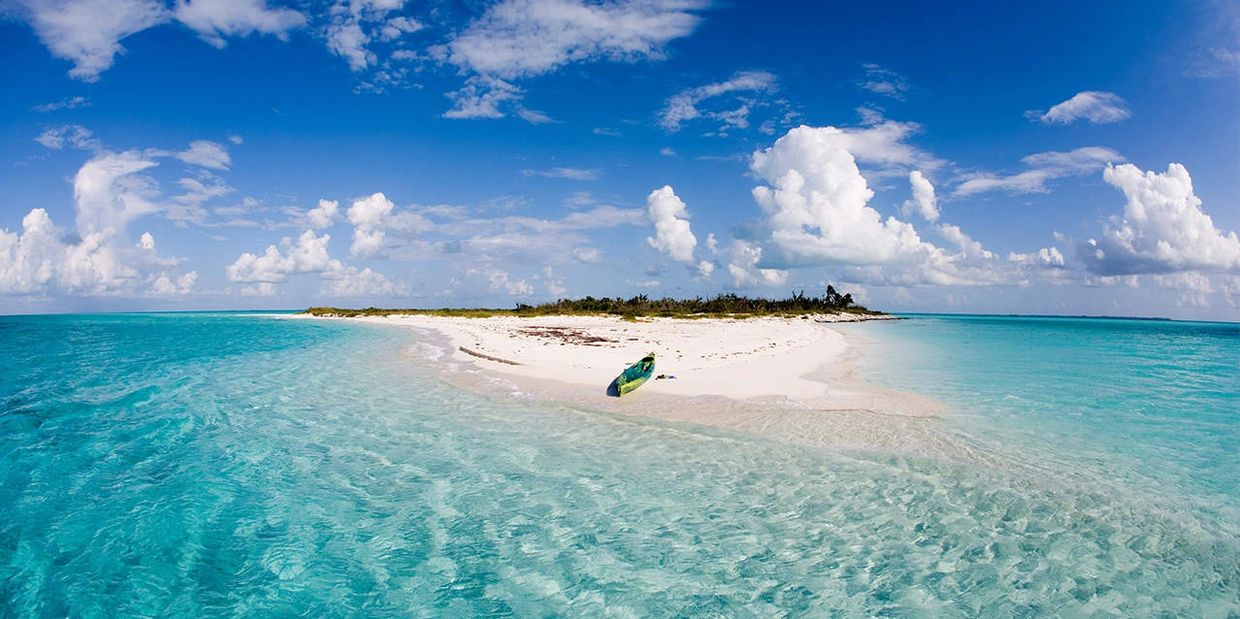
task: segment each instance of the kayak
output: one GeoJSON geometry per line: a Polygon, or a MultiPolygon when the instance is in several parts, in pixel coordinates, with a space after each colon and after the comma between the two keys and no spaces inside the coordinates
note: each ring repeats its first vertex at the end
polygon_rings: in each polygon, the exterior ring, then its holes
{"type": "Polygon", "coordinates": [[[636,389],[646,382],[652,376],[655,365],[655,353],[651,353],[623,371],[615,380],[617,395],[621,396],[636,389]]]}

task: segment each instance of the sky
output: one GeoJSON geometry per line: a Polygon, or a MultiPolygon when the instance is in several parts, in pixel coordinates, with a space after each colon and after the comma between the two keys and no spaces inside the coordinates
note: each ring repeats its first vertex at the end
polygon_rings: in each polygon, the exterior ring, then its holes
{"type": "Polygon", "coordinates": [[[829,282],[876,310],[933,312],[1151,316],[1240,321],[1240,5],[1224,2],[883,3],[527,0],[416,2],[400,0],[0,0],[0,192],[0,313],[293,308],[315,305],[400,307],[511,306],[565,297],[820,293],[829,282]]]}

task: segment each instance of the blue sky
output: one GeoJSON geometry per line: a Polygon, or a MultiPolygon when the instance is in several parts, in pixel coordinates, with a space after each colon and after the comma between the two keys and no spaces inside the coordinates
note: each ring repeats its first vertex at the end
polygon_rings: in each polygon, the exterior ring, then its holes
{"type": "Polygon", "coordinates": [[[376,0],[334,2],[102,0],[3,0],[0,124],[0,312],[298,307],[313,304],[403,306],[509,305],[564,296],[613,295],[785,294],[834,282],[874,307],[899,311],[1112,314],[1236,320],[1240,308],[1240,10],[1227,3],[886,3],[880,6],[656,0],[597,2],[566,0],[428,3],[376,0]]]}

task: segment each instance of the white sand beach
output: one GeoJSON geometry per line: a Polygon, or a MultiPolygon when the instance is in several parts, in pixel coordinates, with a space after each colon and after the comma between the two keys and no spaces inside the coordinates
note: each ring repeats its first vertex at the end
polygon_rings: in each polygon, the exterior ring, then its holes
{"type": "MultiPolygon", "coordinates": [[[[472,374],[501,379],[506,388],[521,395],[616,412],[703,422],[702,412],[709,409],[711,425],[735,425],[736,418],[724,422],[720,411],[780,410],[789,413],[848,411],[915,417],[934,415],[938,405],[924,398],[863,383],[853,375],[854,362],[865,342],[845,336],[830,324],[859,319],[853,314],[735,319],[642,319],[636,322],[605,316],[575,316],[470,318],[410,315],[350,319],[431,331],[443,337],[448,364],[466,378],[472,374]],[[626,367],[649,352],[657,353],[656,372],[676,378],[654,379],[621,399],[607,393],[608,384],[626,367]]],[[[775,418],[764,414],[762,423],[804,423],[795,415],[783,414],[775,418]]]]}

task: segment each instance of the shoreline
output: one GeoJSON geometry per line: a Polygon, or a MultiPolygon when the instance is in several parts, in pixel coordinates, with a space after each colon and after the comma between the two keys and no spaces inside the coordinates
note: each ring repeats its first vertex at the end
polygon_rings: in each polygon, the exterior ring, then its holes
{"type": "Polygon", "coordinates": [[[502,317],[477,318],[397,315],[344,318],[309,317],[324,320],[350,320],[415,330],[425,335],[410,360],[434,366],[437,375],[454,386],[476,392],[625,415],[729,429],[799,444],[894,448],[899,451],[939,451],[942,438],[930,422],[944,409],[940,403],[922,396],[873,385],[856,376],[856,361],[864,354],[865,340],[831,328],[831,322],[857,322],[855,316],[802,318],[682,319],[658,318],[633,322],[606,316],[502,317]],[[658,354],[655,374],[672,374],[676,379],[651,380],[623,398],[608,395],[605,388],[624,367],[652,350],[658,354]]]}

